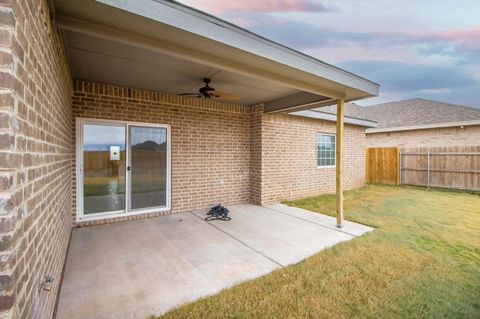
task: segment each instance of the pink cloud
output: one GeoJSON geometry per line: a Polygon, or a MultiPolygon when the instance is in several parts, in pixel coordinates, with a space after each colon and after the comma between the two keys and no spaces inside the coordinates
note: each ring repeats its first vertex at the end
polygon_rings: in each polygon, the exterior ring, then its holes
{"type": "Polygon", "coordinates": [[[477,28],[463,29],[451,30],[436,34],[433,36],[439,40],[460,43],[469,47],[472,48],[480,49],[480,27],[475,27],[477,28]]]}
{"type": "Polygon", "coordinates": [[[209,12],[216,13],[237,13],[258,12],[262,13],[273,12],[313,12],[330,11],[318,1],[306,0],[255,0],[229,1],[207,0],[201,1],[187,0],[183,2],[209,12]]]}
{"type": "Polygon", "coordinates": [[[419,52],[427,55],[434,54],[454,57],[459,61],[463,63],[468,62],[470,63],[474,61],[478,64],[478,58],[480,55],[480,27],[472,27],[474,28],[462,29],[453,29],[444,31],[428,32],[405,33],[403,38],[423,47],[419,47],[419,52]]]}
{"type": "Polygon", "coordinates": [[[414,39],[418,41],[437,42],[449,43],[453,43],[467,46],[471,48],[480,48],[480,27],[473,27],[475,28],[463,29],[454,29],[445,31],[435,32],[429,32],[407,33],[405,35],[414,39]]]}

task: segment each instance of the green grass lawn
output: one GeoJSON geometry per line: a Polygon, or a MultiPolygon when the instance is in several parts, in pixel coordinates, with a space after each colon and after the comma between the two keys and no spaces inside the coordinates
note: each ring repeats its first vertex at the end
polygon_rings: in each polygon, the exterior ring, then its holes
{"type": "MultiPolygon", "coordinates": [[[[300,263],[274,272],[261,278],[241,284],[215,295],[181,307],[166,314],[162,318],[377,318],[480,318],[480,195],[405,187],[371,186],[348,192],[345,197],[345,219],[377,227],[374,232],[330,248],[300,263]]],[[[330,195],[292,201],[287,204],[331,215],[335,213],[335,197],[330,195]]]]}

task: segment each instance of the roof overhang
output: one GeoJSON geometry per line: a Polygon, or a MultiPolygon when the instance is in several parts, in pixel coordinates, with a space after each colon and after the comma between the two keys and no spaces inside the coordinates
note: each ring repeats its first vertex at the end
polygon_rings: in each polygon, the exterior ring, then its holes
{"type": "MultiPolygon", "coordinates": [[[[268,112],[290,111],[305,109],[322,102],[331,104],[333,100],[342,99],[352,101],[379,95],[379,85],[363,78],[266,39],[215,17],[175,2],[162,0],[53,0],[57,25],[65,32],[85,36],[152,52],[157,52],[195,63],[230,72],[232,76],[236,74],[271,83],[285,88],[283,96],[279,93],[272,100],[261,100],[271,96],[259,96],[257,100],[248,102],[252,104],[264,103],[268,112]]],[[[79,65],[85,64],[79,57],[79,65]]],[[[88,52],[87,48],[77,48],[88,52]]],[[[116,83],[114,79],[109,82],[116,83]]]]}
{"type": "Polygon", "coordinates": [[[471,121],[461,121],[455,122],[439,123],[420,125],[404,126],[400,127],[378,128],[370,128],[366,130],[366,133],[369,134],[389,132],[404,131],[420,130],[440,128],[458,127],[471,126],[480,125],[480,120],[473,120],[471,121]]]}
{"type": "MultiPolygon", "coordinates": [[[[305,117],[324,120],[329,121],[336,122],[338,116],[335,114],[323,112],[316,110],[305,110],[301,111],[296,111],[289,114],[299,116],[305,117]]],[[[369,128],[373,128],[377,127],[377,122],[372,121],[348,116],[344,116],[344,123],[349,124],[366,127],[369,128]]]]}

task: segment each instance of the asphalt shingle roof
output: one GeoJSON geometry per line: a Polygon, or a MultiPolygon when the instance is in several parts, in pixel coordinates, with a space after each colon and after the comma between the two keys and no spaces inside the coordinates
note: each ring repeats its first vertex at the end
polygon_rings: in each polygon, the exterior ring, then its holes
{"type": "MultiPolygon", "coordinates": [[[[447,103],[417,98],[413,99],[386,103],[364,107],[350,103],[346,103],[345,110],[345,115],[353,117],[375,121],[378,123],[378,128],[387,128],[411,126],[443,123],[480,120],[480,109],[447,103]]],[[[319,111],[336,114],[336,106],[330,106],[317,109],[319,111]]]]}

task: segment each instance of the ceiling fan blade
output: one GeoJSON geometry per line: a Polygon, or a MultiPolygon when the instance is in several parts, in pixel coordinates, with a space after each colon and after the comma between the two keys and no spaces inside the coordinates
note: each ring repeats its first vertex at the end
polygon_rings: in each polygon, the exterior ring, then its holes
{"type": "Polygon", "coordinates": [[[181,94],[177,94],[177,96],[197,97],[202,97],[202,95],[198,93],[179,93],[181,94]]]}
{"type": "Polygon", "coordinates": [[[212,97],[213,97],[224,100],[239,100],[240,98],[240,97],[229,93],[218,91],[214,90],[216,91],[214,91],[210,93],[212,97]]]}

